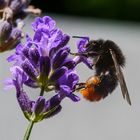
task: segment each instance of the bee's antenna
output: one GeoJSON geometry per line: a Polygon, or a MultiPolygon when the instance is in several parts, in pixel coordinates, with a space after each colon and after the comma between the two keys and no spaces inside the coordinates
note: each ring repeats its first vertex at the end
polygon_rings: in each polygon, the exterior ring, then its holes
{"type": "Polygon", "coordinates": [[[78,91],[79,91],[86,88],[86,83],[80,83],[76,84],[76,86],[74,90],[73,91],[73,92],[78,91]]]}
{"type": "Polygon", "coordinates": [[[89,43],[89,37],[77,36],[72,36],[72,38],[81,38],[86,39],[89,43]]]}

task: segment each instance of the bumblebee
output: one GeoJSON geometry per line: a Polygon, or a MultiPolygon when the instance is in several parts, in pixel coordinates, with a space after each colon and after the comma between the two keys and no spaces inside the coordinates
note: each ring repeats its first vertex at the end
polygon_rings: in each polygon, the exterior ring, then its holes
{"type": "MultiPolygon", "coordinates": [[[[110,40],[107,40],[99,39],[97,40],[91,40],[84,46],[82,47],[85,47],[85,51],[82,53],[72,53],[75,55],[79,55],[92,58],[93,60],[93,66],[95,69],[95,75],[90,77],[86,82],[87,83],[81,83],[78,88],[79,90],[86,99],[90,101],[98,101],[108,96],[109,93],[112,93],[119,83],[121,88],[122,94],[124,99],[126,99],[129,105],[131,105],[131,101],[130,98],[126,84],[122,71],[123,66],[124,68],[125,62],[125,58],[121,50],[118,46],[117,44],[110,40]]],[[[74,37],[79,38],[83,38],[85,37],[81,37],[75,36],[74,37]]]]}

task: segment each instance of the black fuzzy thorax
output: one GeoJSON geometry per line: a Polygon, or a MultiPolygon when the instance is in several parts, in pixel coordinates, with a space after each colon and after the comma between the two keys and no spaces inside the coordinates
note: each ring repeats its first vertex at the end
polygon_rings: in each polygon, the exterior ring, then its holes
{"type": "Polygon", "coordinates": [[[103,41],[103,42],[101,46],[94,46],[101,49],[99,50],[102,50],[100,57],[98,61],[95,66],[95,70],[97,74],[100,74],[101,72],[110,71],[110,70],[115,71],[115,67],[110,51],[110,49],[115,53],[118,64],[122,67],[125,65],[125,58],[121,50],[120,49],[113,41],[107,40],[108,41],[103,41]]]}

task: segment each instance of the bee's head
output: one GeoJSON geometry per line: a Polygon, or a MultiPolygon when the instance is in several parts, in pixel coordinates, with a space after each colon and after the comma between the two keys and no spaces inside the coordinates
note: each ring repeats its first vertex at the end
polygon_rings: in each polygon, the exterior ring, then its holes
{"type": "Polygon", "coordinates": [[[93,58],[99,55],[103,52],[102,50],[102,46],[104,42],[105,41],[101,39],[95,40],[90,40],[90,42],[88,37],[77,36],[73,36],[73,38],[81,38],[86,40],[89,42],[84,46],[83,46],[85,50],[84,52],[80,53],[74,53],[76,54],[72,53],[71,54],[77,55],[81,55],[87,57],[92,57],[93,58]]]}
{"type": "Polygon", "coordinates": [[[101,50],[102,46],[102,45],[104,42],[104,41],[100,39],[101,40],[93,40],[89,41],[87,45],[85,47],[87,52],[94,51],[95,52],[99,52],[101,50]]]}
{"type": "Polygon", "coordinates": [[[84,51],[88,53],[88,57],[95,57],[101,54],[102,52],[102,44],[105,42],[101,39],[97,40],[93,40],[89,41],[85,47],[87,49],[84,51]]]}

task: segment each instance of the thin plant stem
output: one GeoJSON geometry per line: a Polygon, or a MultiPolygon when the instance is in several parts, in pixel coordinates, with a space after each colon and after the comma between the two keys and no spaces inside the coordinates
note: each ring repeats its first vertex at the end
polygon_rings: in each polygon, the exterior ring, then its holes
{"type": "Polygon", "coordinates": [[[40,96],[42,96],[44,95],[44,86],[41,87],[40,96]]]}
{"type": "Polygon", "coordinates": [[[34,123],[35,122],[31,121],[28,126],[26,132],[24,136],[24,139],[22,140],[29,140],[30,135],[33,127],[34,123]]]}

